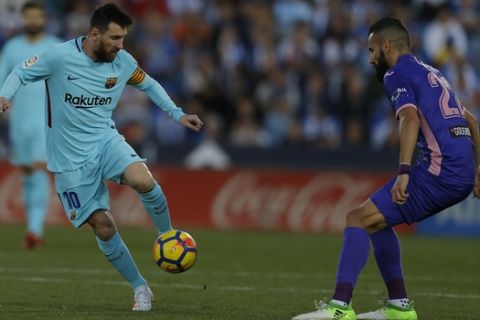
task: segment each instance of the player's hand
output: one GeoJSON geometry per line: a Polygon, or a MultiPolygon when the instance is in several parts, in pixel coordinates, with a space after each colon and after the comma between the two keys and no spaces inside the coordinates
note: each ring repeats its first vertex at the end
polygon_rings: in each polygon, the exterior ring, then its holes
{"type": "Polygon", "coordinates": [[[475,184],[473,189],[474,197],[479,198],[480,198],[480,167],[477,171],[475,180],[475,184]]]}
{"type": "Polygon", "coordinates": [[[7,99],[3,97],[0,97],[0,112],[5,112],[11,105],[11,104],[10,100],[7,99]]]}
{"type": "Polygon", "coordinates": [[[180,123],[184,126],[188,128],[197,132],[199,132],[202,128],[204,124],[203,123],[197,115],[183,115],[180,119],[180,123]]]}
{"type": "Polygon", "coordinates": [[[392,198],[393,201],[398,204],[403,204],[406,202],[409,195],[406,190],[409,182],[409,174],[401,174],[399,175],[398,175],[395,183],[391,190],[392,198]]]}

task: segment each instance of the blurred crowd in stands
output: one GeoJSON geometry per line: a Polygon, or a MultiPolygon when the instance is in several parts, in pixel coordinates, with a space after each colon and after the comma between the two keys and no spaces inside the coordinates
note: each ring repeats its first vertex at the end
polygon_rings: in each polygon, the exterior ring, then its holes
{"type": "MultiPolygon", "coordinates": [[[[456,90],[463,104],[476,114],[480,113],[480,100],[478,80],[480,65],[480,2],[473,0],[443,1],[439,0],[382,1],[368,0],[124,0],[115,2],[134,16],[136,23],[129,33],[126,47],[137,59],[142,68],[161,83],[176,103],[189,113],[199,114],[206,124],[206,128],[200,135],[191,133],[172,121],[140,91],[127,87],[115,114],[117,125],[137,151],[188,142],[214,142],[219,145],[256,146],[267,148],[289,145],[331,149],[348,147],[387,149],[397,148],[397,126],[382,86],[375,78],[372,68],[368,63],[367,36],[368,26],[382,16],[390,15],[400,18],[410,29],[413,52],[425,61],[441,69],[456,90]]],[[[50,16],[49,31],[66,39],[87,33],[91,12],[104,1],[73,0],[46,0],[50,16]]],[[[19,21],[17,11],[22,1],[0,0],[0,45],[18,31],[19,21]]]]}

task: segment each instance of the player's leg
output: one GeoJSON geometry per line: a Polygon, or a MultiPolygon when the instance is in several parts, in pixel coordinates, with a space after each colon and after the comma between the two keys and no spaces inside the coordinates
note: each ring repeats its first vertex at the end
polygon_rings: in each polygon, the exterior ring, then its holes
{"type": "Polygon", "coordinates": [[[160,186],[154,179],[144,162],[136,162],[129,165],[125,170],[123,174],[123,182],[131,187],[138,192],[145,208],[152,219],[159,233],[162,233],[171,229],[172,229],[170,218],[170,215],[166,198],[160,186]]]}
{"type": "Polygon", "coordinates": [[[401,308],[407,308],[409,304],[404,282],[404,278],[402,268],[400,242],[393,228],[389,227],[385,229],[371,234],[371,238],[375,259],[388,291],[388,302],[391,304],[401,308]]]}
{"type": "Polygon", "coordinates": [[[98,209],[88,218],[87,222],[92,228],[96,236],[99,247],[104,254],[106,258],[112,265],[130,284],[134,291],[134,296],[135,302],[133,308],[134,311],[149,311],[151,308],[151,299],[154,297],[145,280],[141,275],[128,249],[117,231],[113,218],[107,210],[98,209]]]}
{"type": "Polygon", "coordinates": [[[108,179],[119,183],[128,185],[138,192],[141,200],[146,210],[152,219],[159,233],[162,233],[171,229],[170,216],[166,198],[160,186],[155,180],[145,164],[143,159],[139,157],[135,151],[124,139],[120,134],[112,139],[106,149],[105,154],[104,176],[108,179]]]}
{"type": "Polygon", "coordinates": [[[333,297],[330,302],[321,304],[316,311],[296,316],[292,320],[301,320],[346,319],[344,320],[356,319],[355,313],[349,305],[358,276],[364,267],[368,259],[369,251],[369,232],[375,231],[385,227],[386,222],[383,216],[371,201],[369,199],[359,207],[352,210],[347,214],[346,221],[346,227],[344,231],[344,239],[338,265],[335,290],[333,297]]]}
{"type": "Polygon", "coordinates": [[[49,178],[46,169],[46,144],[45,137],[41,132],[42,127],[32,126],[27,127],[19,126],[18,120],[11,123],[10,133],[13,151],[11,162],[20,167],[23,174],[23,198],[26,215],[27,231],[24,243],[24,248],[31,249],[40,246],[43,242],[43,226],[46,215],[50,192],[49,178]]]}
{"type": "MultiPolygon", "coordinates": [[[[399,206],[393,202],[391,195],[391,190],[396,179],[394,178],[370,197],[376,207],[381,211],[388,223],[388,228],[374,232],[370,236],[377,265],[384,280],[388,293],[387,302],[385,306],[378,310],[358,315],[358,319],[417,319],[417,315],[408,298],[404,282],[404,278],[402,269],[400,243],[393,227],[394,226],[405,222],[410,223],[413,221],[406,219],[404,214],[400,208],[408,212],[420,212],[424,211],[422,208],[414,206],[416,198],[421,197],[421,190],[416,188],[415,173],[411,177],[408,191],[410,195],[405,205],[399,206]]],[[[413,220],[414,214],[408,214],[407,217],[413,220]]]]}
{"type": "Polygon", "coordinates": [[[143,311],[149,311],[151,307],[151,299],[153,296],[145,280],[140,274],[137,268],[128,249],[118,233],[113,219],[109,213],[109,201],[108,190],[103,180],[101,163],[95,160],[81,168],[67,172],[55,173],[55,187],[65,212],[72,224],[77,228],[87,223],[92,227],[97,237],[97,241],[100,249],[113,266],[130,284],[134,290],[134,297],[135,301],[134,310],[143,311]]]}
{"type": "Polygon", "coordinates": [[[344,230],[344,239],[339,261],[337,272],[335,293],[332,300],[336,303],[347,307],[350,302],[356,282],[360,273],[364,267],[368,259],[370,243],[369,232],[386,227],[386,222],[383,216],[369,199],[368,200],[359,207],[352,210],[347,214],[346,221],[346,227],[344,230]]]}
{"type": "Polygon", "coordinates": [[[46,217],[48,204],[49,200],[50,190],[49,176],[46,170],[46,163],[42,162],[36,162],[31,166],[21,166],[23,174],[24,199],[24,203],[26,211],[27,229],[27,233],[24,244],[24,248],[31,249],[42,245],[43,241],[44,222],[46,217]]]}

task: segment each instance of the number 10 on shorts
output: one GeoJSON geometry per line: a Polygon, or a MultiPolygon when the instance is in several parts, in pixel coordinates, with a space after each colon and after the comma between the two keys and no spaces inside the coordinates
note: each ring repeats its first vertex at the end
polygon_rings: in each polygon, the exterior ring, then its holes
{"type": "Polygon", "coordinates": [[[80,208],[81,205],[77,194],[76,192],[63,192],[63,197],[66,201],[70,210],[80,208]]]}

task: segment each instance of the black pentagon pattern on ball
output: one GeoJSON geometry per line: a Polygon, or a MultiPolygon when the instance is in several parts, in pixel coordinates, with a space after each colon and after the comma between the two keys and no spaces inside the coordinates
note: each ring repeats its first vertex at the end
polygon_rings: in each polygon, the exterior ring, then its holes
{"type": "Polygon", "coordinates": [[[181,263],[188,252],[192,252],[196,253],[197,252],[196,248],[191,248],[186,246],[184,241],[181,238],[181,231],[177,231],[174,236],[168,238],[163,240],[159,238],[156,240],[159,245],[160,251],[160,259],[156,262],[159,267],[164,262],[166,262],[174,265],[178,268],[179,272],[183,272],[185,270],[184,269],[181,263]],[[174,260],[166,258],[164,254],[164,244],[172,240],[176,240],[180,243],[182,244],[183,251],[178,260],[174,260]]]}

